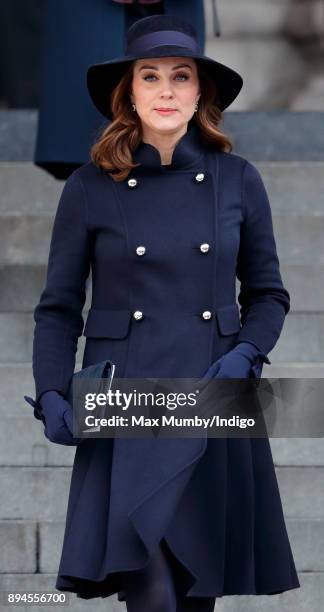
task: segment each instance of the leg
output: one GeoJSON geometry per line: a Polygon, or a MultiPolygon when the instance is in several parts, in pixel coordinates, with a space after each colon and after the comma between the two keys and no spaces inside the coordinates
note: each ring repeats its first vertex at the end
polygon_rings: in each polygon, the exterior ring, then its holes
{"type": "Polygon", "coordinates": [[[125,593],[127,612],[168,612],[176,612],[176,595],[174,582],[172,573],[166,557],[160,545],[157,551],[146,567],[142,569],[123,573],[123,586],[125,593]]]}
{"type": "Polygon", "coordinates": [[[176,612],[213,612],[214,610],[216,599],[215,597],[184,597],[178,596],[176,612]]]}
{"type": "Polygon", "coordinates": [[[176,594],[176,612],[213,612],[215,607],[216,597],[186,597],[184,593],[189,585],[186,574],[186,572],[183,572],[183,568],[170,549],[164,538],[163,538],[160,544],[165,555],[174,577],[174,586],[176,594]]]}

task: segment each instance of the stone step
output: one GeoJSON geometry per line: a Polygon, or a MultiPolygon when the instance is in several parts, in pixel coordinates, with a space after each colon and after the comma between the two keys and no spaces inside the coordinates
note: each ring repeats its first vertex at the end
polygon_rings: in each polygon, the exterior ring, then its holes
{"type": "MultiPolygon", "coordinates": [[[[278,36],[290,34],[307,41],[312,36],[322,34],[320,18],[321,14],[321,0],[300,0],[292,5],[289,0],[217,0],[218,17],[220,21],[221,35],[223,39],[230,37],[240,39],[266,37],[273,37],[275,41],[278,36]]],[[[206,37],[212,40],[214,37],[212,3],[208,0],[204,1],[206,29],[206,37]]]]}
{"type": "MultiPolygon", "coordinates": [[[[10,415],[15,418],[21,416],[21,397],[25,394],[29,395],[33,393],[34,389],[34,382],[32,372],[32,365],[29,360],[28,362],[12,363],[0,363],[0,386],[2,394],[2,400],[0,403],[0,418],[3,418],[7,413],[7,406],[10,405],[10,415]]],[[[264,363],[263,372],[263,378],[290,378],[307,379],[324,378],[324,362],[312,363],[292,362],[288,363],[286,362],[278,363],[274,362],[270,365],[264,363]]],[[[77,372],[81,367],[81,361],[77,359],[75,369],[77,372]]]]}
{"type": "MultiPolygon", "coordinates": [[[[71,466],[73,462],[75,451],[74,447],[67,447],[50,443],[44,435],[43,423],[34,419],[32,408],[25,402],[23,395],[34,397],[34,383],[31,364],[25,364],[0,365],[0,387],[2,391],[2,400],[0,404],[0,418],[2,425],[0,429],[0,466],[71,466]]],[[[270,442],[275,465],[280,466],[324,466],[324,444],[321,438],[270,438],[270,442]]],[[[266,374],[269,379],[278,377],[289,378],[324,378],[324,364],[284,364],[280,366],[272,365],[268,368],[272,375],[266,374]]],[[[76,363],[76,370],[81,369],[81,363],[76,363]]]]}
{"type": "Polygon", "coordinates": [[[0,597],[2,597],[0,605],[1,612],[12,612],[16,607],[11,604],[4,604],[6,592],[15,593],[38,593],[39,595],[50,594],[54,600],[54,595],[64,597],[65,604],[53,603],[49,605],[42,604],[34,605],[28,603],[28,605],[20,604],[20,610],[24,608],[30,612],[51,612],[58,609],[67,610],[70,612],[89,612],[89,610],[94,609],[98,612],[125,612],[125,603],[117,601],[117,594],[107,598],[96,598],[89,600],[77,598],[76,594],[58,591],[55,587],[57,572],[52,574],[32,573],[16,573],[0,574],[0,597]]]}
{"type": "MultiPolygon", "coordinates": [[[[324,201],[322,196],[324,188],[324,163],[313,161],[258,161],[248,157],[260,172],[269,196],[272,212],[274,216],[278,214],[293,215],[315,216],[324,215],[324,201]]],[[[63,187],[64,182],[57,180],[30,162],[0,162],[0,182],[2,187],[0,199],[0,215],[11,217],[50,217],[52,222],[63,187]]]]}
{"type": "MultiPolygon", "coordinates": [[[[55,572],[58,568],[62,549],[65,523],[64,521],[44,521],[40,522],[28,520],[0,520],[0,542],[3,553],[0,563],[0,574],[33,573],[38,571],[43,574],[55,572]]],[[[289,538],[294,556],[297,572],[311,572],[324,571],[324,556],[322,544],[324,536],[324,520],[287,519],[286,524],[289,538]]]]}
{"type": "MultiPolygon", "coordinates": [[[[63,521],[66,511],[68,494],[71,476],[71,469],[64,467],[1,467],[0,472],[0,488],[2,500],[0,511],[0,519],[23,519],[52,520],[63,521]]],[[[288,518],[317,519],[323,519],[324,491],[324,467],[306,467],[275,467],[285,515],[288,518]]]]}
{"type": "MultiPolygon", "coordinates": [[[[75,447],[62,446],[49,442],[45,436],[43,423],[34,419],[32,410],[21,396],[19,416],[6,415],[1,418],[2,426],[0,430],[0,467],[35,467],[72,466],[75,452],[75,447]]],[[[274,463],[278,466],[324,466],[324,443],[323,438],[270,437],[270,441],[274,463]]],[[[6,412],[3,407],[1,412],[6,412]]],[[[270,436],[274,435],[270,432],[270,436]]]]}
{"type": "MultiPolygon", "coordinates": [[[[20,264],[16,265],[4,265],[0,267],[0,284],[1,288],[0,301],[0,312],[32,313],[40,299],[41,293],[45,287],[46,281],[47,267],[45,264],[41,265],[29,265],[20,264]],[[19,294],[19,300],[16,299],[19,294]]],[[[89,289],[87,292],[87,299],[85,305],[86,311],[91,307],[91,283],[89,279],[89,289]]],[[[313,272],[309,270],[309,275],[313,272]]]]}
{"type": "MultiPolygon", "coordinates": [[[[23,313],[32,314],[40,299],[41,294],[46,284],[46,277],[47,269],[46,265],[25,265],[21,264],[9,265],[0,266],[0,284],[1,288],[0,301],[0,313],[23,313]],[[16,299],[19,294],[19,300],[16,299]]],[[[289,289],[291,300],[291,307],[290,312],[298,311],[309,312],[323,310],[324,298],[324,283],[318,282],[320,278],[324,278],[324,264],[288,264],[280,263],[280,269],[284,285],[289,289]],[[316,285],[316,291],[313,290],[316,285]]],[[[86,312],[91,307],[92,289],[90,275],[88,283],[87,297],[84,308],[86,312]]],[[[236,279],[236,294],[237,296],[241,285],[236,279]]]]}
{"type": "MultiPolygon", "coordinates": [[[[208,57],[216,58],[220,62],[230,66],[241,74],[243,78],[243,86],[238,96],[231,105],[231,111],[254,111],[260,109],[275,110],[289,107],[289,103],[291,99],[291,92],[302,88],[305,80],[305,72],[308,68],[307,63],[293,44],[283,36],[278,36],[274,38],[269,36],[241,37],[229,37],[207,38],[205,46],[205,50],[208,57]],[[257,57],[257,62],[252,61],[257,57]]],[[[231,136],[237,149],[237,133],[226,130],[226,111],[224,117],[224,132],[231,136]]],[[[267,140],[267,133],[259,131],[262,127],[259,122],[258,131],[259,140],[266,146],[267,140]]],[[[254,130],[251,130],[250,136],[252,141],[254,130]]],[[[289,139],[294,140],[293,136],[289,133],[289,139]]],[[[272,143],[275,138],[272,134],[272,143]]],[[[276,159],[280,158],[278,152],[276,159]]]]}
{"type": "Polygon", "coordinates": [[[65,182],[57,180],[48,173],[36,166],[30,162],[8,162],[0,161],[0,180],[2,188],[0,199],[0,214],[4,216],[40,216],[51,217],[55,214],[58,202],[60,196],[65,182]]]}
{"type": "MultiPolygon", "coordinates": [[[[242,595],[226,596],[216,599],[214,612],[279,612],[322,612],[324,593],[324,572],[300,572],[298,576],[302,587],[277,595],[242,595]]],[[[0,591],[53,593],[60,594],[55,588],[57,572],[49,574],[0,574],[0,591]]],[[[75,594],[65,594],[69,600],[68,608],[69,612],[89,611],[89,607],[95,607],[96,612],[125,612],[125,602],[118,602],[116,595],[106,598],[95,598],[88,601],[77,598],[75,594]]],[[[13,605],[2,605],[1,612],[12,612],[13,605]]],[[[28,612],[39,612],[40,606],[28,605],[28,612]]],[[[42,612],[53,612],[53,605],[49,606],[42,605],[42,612]]]]}
{"type": "MultiPolygon", "coordinates": [[[[311,362],[315,363],[323,361],[324,329],[324,314],[322,310],[317,312],[290,312],[286,317],[281,335],[276,345],[269,355],[271,362],[297,362],[306,363],[311,362]]],[[[34,329],[35,325],[32,313],[0,313],[0,363],[18,363],[31,361],[32,356],[32,348],[34,329]]],[[[85,337],[81,336],[79,340],[77,356],[77,361],[82,361],[85,342],[85,337]]],[[[83,317],[85,322],[87,316],[85,311],[83,317]]]]}
{"type": "Polygon", "coordinates": [[[246,595],[217,598],[215,608],[215,612],[297,612],[322,612],[324,593],[324,572],[301,572],[298,576],[301,587],[278,595],[263,595],[258,596],[252,595],[246,595]]]}
{"type": "MultiPolygon", "coordinates": [[[[251,160],[296,161],[324,161],[323,130],[323,124],[324,112],[277,110],[263,110],[247,111],[233,110],[236,100],[230,110],[224,112],[224,121],[220,128],[234,139],[234,152],[251,160]]],[[[33,162],[37,129],[37,110],[0,110],[0,129],[2,145],[0,152],[0,161],[9,162],[33,162]]],[[[222,45],[222,51],[226,57],[226,63],[233,66],[241,55],[240,64],[245,61],[244,74],[253,63],[253,81],[246,85],[244,95],[242,91],[236,103],[247,105],[247,92],[252,84],[258,84],[258,78],[255,73],[255,62],[251,62],[251,58],[258,57],[262,53],[264,59],[265,45],[261,51],[259,44],[253,49],[244,41],[235,51],[231,44],[227,49],[222,45]]],[[[266,66],[272,75],[277,71],[278,63],[282,63],[282,48],[278,45],[275,60],[266,66]]],[[[211,45],[207,44],[205,51],[214,53],[216,58],[222,61],[218,49],[218,39],[211,45]]],[[[259,91],[262,98],[265,94],[263,83],[264,74],[263,72],[259,91]]],[[[260,69],[264,70],[263,62],[260,62],[260,69]]],[[[285,60],[286,65],[290,68],[289,62],[285,60]]],[[[272,90],[272,101],[275,94],[272,90]]],[[[281,105],[283,100],[279,99],[281,105]]]]}
{"type": "MultiPolygon", "coordinates": [[[[1,220],[0,241],[0,265],[26,265],[30,266],[47,264],[53,220],[46,216],[20,216],[4,215],[1,220]]],[[[277,215],[273,217],[273,223],[279,259],[282,264],[305,265],[324,264],[323,236],[324,230],[324,214],[319,216],[301,215],[277,215]]]]}
{"type": "MultiPolygon", "coordinates": [[[[38,562],[37,556],[38,540],[38,524],[36,521],[14,520],[0,520],[0,548],[2,553],[0,557],[0,574],[21,573],[36,573],[38,562]]],[[[55,572],[55,565],[51,571],[55,572]]],[[[57,555],[56,553],[55,563],[57,562],[57,555]]]]}

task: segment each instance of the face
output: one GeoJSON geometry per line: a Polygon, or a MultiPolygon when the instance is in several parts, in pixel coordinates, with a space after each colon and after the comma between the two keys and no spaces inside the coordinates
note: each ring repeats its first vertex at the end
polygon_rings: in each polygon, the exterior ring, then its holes
{"type": "Polygon", "coordinates": [[[181,57],[164,57],[166,58],[140,59],[135,61],[133,74],[131,100],[136,106],[136,112],[141,120],[144,133],[152,130],[161,134],[186,129],[188,122],[193,116],[196,104],[200,98],[199,81],[196,62],[193,58],[181,57]],[[176,110],[167,113],[156,109],[171,108],[176,110]]]}

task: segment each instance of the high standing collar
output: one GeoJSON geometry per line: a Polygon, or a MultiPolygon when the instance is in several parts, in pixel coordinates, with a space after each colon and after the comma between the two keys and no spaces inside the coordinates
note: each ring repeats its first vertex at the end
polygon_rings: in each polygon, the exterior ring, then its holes
{"type": "Polygon", "coordinates": [[[148,169],[164,171],[170,171],[184,169],[192,167],[198,164],[204,154],[204,145],[201,140],[198,127],[194,125],[187,129],[189,130],[180,138],[175,147],[172,156],[171,164],[167,165],[162,165],[160,154],[157,148],[150,144],[141,141],[138,147],[133,153],[133,161],[142,164],[135,169],[137,171],[141,169],[148,169]]]}

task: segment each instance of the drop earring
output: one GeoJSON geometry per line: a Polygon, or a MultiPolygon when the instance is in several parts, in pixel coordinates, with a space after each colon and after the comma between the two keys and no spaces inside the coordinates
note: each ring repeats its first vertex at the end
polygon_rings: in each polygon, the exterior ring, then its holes
{"type": "Polygon", "coordinates": [[[198,108],[198,102],[195,103],[194,112],[197,112],[198,108]]]}

